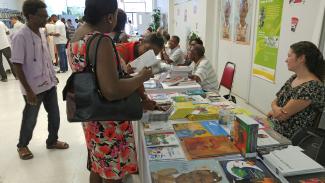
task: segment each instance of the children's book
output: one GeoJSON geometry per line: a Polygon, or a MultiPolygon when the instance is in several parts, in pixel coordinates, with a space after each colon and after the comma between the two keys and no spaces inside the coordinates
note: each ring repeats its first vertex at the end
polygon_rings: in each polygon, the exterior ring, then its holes
{"type": "Polygon", "coordinates": [[[218,166],[216,161],[212,159],[207,160],[203,160],[181,161],[149,161],[149,167],[151,174],[151,178],[153,183],[210,183],[228,183],[221,168],[218,166]]]}
{"type": "Polygon", "coordinates": [[[209,136],[207,137],[201,137],[187,138],[181,139],[181,144],[183,145],[183,149],[186,156],[190,159],[194,159],[212,157],[216,157],[228,155],[239,154],[240,152],[227,137],[221,136],[209,136]]]}
{"type": "Polygon", "coordinates": [[[177,145],[179,144],[176,136],[174,132],[164,132],[166,133],[149,134],[145,135],[146,146],[148,147],[165,146],[172,146],[177,145]]]}
{"type": "Polygon", "coordinates": [[[193,110],[195,107],[195,105],[191,102],[178,102],[180,103],[175,103],[174,107],[174,111],[172,113],[170,117],[171,120],[182,119],[186,118],[187,115],[191,114],[193,110]]]}
{"type": "Polygon", "coordinates": [[[178,138],[196,137],[199,137],[212,136],[212,135],[207,129],[202,126],[200,122],[193,122],[189,123],[185,123],[173,124],[174,129],[178,138]]]}
{"type": "Polygon", "coordinates": [[[144,125],[144,133],[147,134],[157,133],[168,132],[173,132],[173,127],[169,121],[159,121],[155,122],[151,122],[142,124],[144,125]]]}
{"type": "Polygon", "coordinates": [[[217,119],[218,119],[219,115],[219,108],[216,107],[211,105],[206,104],[196,105],[195,107],[191,113],[192,114],[187,115],[186,118],[192,121],[212,120],[217,119]]]}
{"type": "Polygon", "coordinates": [[[178,146],[169,146],[165,147],[148,147],[147,149],[149,157],[149,160],[172,160],[181,159],[185,159],[184,153],[183,153],[182,149],[178,146]]]}
{"type": "Polygon", "coordinates": [[[235,183],[239,182],[252,183],[258,183],[262,182],[273,183],[280,183],[280,179],[279,181],[263,163],[261,160],[257,159],[252,160],[248,160],[242,159],[244,160],[231,160],[219,161],[220,164],[225,173],[227,178],[229,182],[233,182],[235,183]]]}
{"type": "Polygon", "coordinates": [[[229,135],[222,126],[221,127],[218,121],[203,121],[202,120],[201,125],[205,128],[214,136],[227,136],[229,135]]]}

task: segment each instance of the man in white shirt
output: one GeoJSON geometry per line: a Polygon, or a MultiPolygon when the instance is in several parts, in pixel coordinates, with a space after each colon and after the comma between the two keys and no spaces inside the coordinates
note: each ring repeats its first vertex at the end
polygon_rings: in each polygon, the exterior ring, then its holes
{"type": "Polygon", "coordinates": [[[13,25],[12,33],[15,34],[19,30],[25,25],[21,22],[20,22],[17,16],[12,16],[14,17],[10,17],[11,24],[13,25]]]}
{"type": "Polygon", "coordinates": [[[0,69],[1,81],[3,82],[7,82],[7,75],[3,66],[3,60],[2,55],[4,55],[8,62],[11,70],[15,77],[16,77],[15,72],[13,68],[13,66],[10,60],[11,58],[11,50],[9,41],[7,35],[9,35],[9,30],[5,24],[1,21],[0,22],[0,69]]]}
{"type": "Polygon", "coordinates": [[[218,80],[217,75],[210,62],[208,61],[204,55],[205,51],[204,47],[200,44],[196,44],[190,48],[189,54],[189,58],[193,61],[191,65],[189,66],[193,68],[192,73],[193,74],[188,77],[193,80],[194,80],[199,83],[204,90],[209,91],[217,91],[218,87],[218,80]]]}
{"type": "Polygon", "coordinates": [[[67,38],[66,37],[66,31],[65,24],[60,20],[57,19],[59,18],[55,15],[52,15],[51,18],[55,23],[55,33],[49,34],[50,35],[54,36],[54,43],[56,44],[58,52],[59,58],[60,71],[58,72],[63,72],[64,74],[67,70],[68,72],[68,67],[66,51],[67,38]]]}
{"type": "Polygon", "coordinates": [[[165,49],[162,52],[162,61],[163,59],[166,63],[174,65],[183,64],[184,59],[184,55],[179,45],[180,41],[180,39],[179,37],[174,35],[175,36],[172,36],[168,43],[169,44],[170,52],[168,55],[165,49]]]}

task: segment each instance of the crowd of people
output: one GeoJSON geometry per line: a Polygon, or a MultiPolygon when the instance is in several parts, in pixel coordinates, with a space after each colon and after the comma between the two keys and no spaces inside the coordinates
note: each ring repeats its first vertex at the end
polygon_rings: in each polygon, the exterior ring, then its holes
{"type": "MultiPolygon", "coordinates": [[[[86,0],[83,23],[75,20],[79,27],[74,27],[71,20],[59,19],[57,15],[48,16],[45,2],[37,0],[26,0],[23,5],[23,13],[27,21],[25,25],[16,17],[12,17],[13,31],[10,45],[6,37],[10,33],[4,24],[0,22],[0,67],[1,81],[7,81],[7,76],[2,65],[2,53],[6,57],[14,75],[20,82],[25,104],[17,149],[20,158],[24,160],[34,158],[28,146],[31,141],[39,110],[42,102],[48,115],[48,128],[49,134],[45,145],[49,149],[69,149],[68,143],[59,140],[58,133],[60,125],[60,117],[57,93],[57,82],[56,73],[65,73],[70,68],[74,72],[81,72],[88,66],[85,60],[86,50],[90,58],[95,57],[97,62],[96,69],[99,88],[103,96],[110,101],[125,98],[135,91],[139,91],[145,111],[156,109],[157,105],[146,96],[143,83],[152,77],[152,70],[146,67],[134,76],[126,79],[120,79],[117,64],[122,64],[125,73],[133,73],[128,64],[149,50],[153,50],[156,55],[161,57],[162,62],[176,66],[188,66],[192,68],[192,72],[188,77],[201,85],[205,91],[218,91],[218,78],[210,60],[205,55],[205,48],[202,40],[198,37],[188,41],[188,48],[185,54],[180,46],[181,39],[176,35],[170,36],[167,30],[161,28],[154,32],[150,30],[146,31],[140,41],[128,42],[128,35],[125,31],[125,25],[128,24],[127,16],[123,10],[118,9],[117,0],[86,0]],[[89,40],[98,34],[102,35],[103,39],[89,43],[89,49],[85,49],[89,40]],[[60,67],[60,72],[53,69],[57,63],[60,67]]],[[[272,103],[268,117],[274,122],[276,131],[289,138],[300,128],[312,126],[318,114],[323,110],[325,101],[324,76],[324,69],[325,65],[323,55],[312,42],[303,41],[291,45],[286,62],[289,70],[295,73],[276,94],[276,98],[272,103]]],[[[120,182],[126,175],[138,172],[135,143],[131,121],[94,121],[82,123],[88,151],[88,162],[87,167],[90,171],[90,182],[120,182]]]]}

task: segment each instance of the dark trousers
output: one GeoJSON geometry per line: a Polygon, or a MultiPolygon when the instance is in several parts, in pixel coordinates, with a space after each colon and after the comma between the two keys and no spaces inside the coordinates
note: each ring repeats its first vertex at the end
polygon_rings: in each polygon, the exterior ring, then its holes
{"type": "Polygon", "coordinates": [[[16,147],[26,147],[29,143],[32,137],[34,128],[35,128],[36,123],[39,110],[42,103],[43,103],[44,107],[48,114],[48,130],[49,134],[47,139],[46,142],[47,145],[52,145],[57,142],[58,136],[58,132],[60,124],[60,117],[58,103],[57,95],[57,91],[56,87],[54,87],[49,90],[44,92],[37,95],[38,103],[34,106],[27,103],[26,95],[25,97],[24,95],[25,103],[25,107],[23,111],[23,116],[20,133],[19,142],[16,147]]]}
{"type": "Polygon", "coordinates": [[[60,71],[66,72],[67,70],[68,72],[67,54],[66,56],[66,45],[64,44],[57,44],[57,47],[59,58],[60,71]]]}
{"type": "Polygon", "coordinates": [[[3,66],[3,60],[2,55],[4,55],[8,62],[11,70],[14,76],[16,77],[14,67],[13,69],[13,65],[10,60],[11,58],[11,49],[12,48],[8,47],[6,48],[5,48],[1,50],[0,51],[0,74],[2,79],[7,79],[7,75],[3,66]]]}

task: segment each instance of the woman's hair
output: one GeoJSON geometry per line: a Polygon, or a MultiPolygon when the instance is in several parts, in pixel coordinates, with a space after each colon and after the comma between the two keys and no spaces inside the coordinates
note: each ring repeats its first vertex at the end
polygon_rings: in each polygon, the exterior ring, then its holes
{"type": "Polygon", "coordinates": [[[28,18],[29,20],[29,15],[35,15],[39,9],[45,8],[47,7],[45,3],[43,1],[37,0],[26,0],[23,4],[22,11],[23,9],[23,13],[27,20],[28,18]]]}
{"type": "Polygon", "coordinates": [[[203,41],[198,37],[195,38],[190,40],[189,43],[190,45],[192,41],[194,41],[198,44],[203,46],[203,41]]]}
{"type": "Polygon", "coordinates": [[[114,29],[112,30],[115,32],[121,32],[125,29],[125,25],[127,21],[127,16],[125,12],[122,9],[118,9],[117,22],[117,23],[114,29]]]}
{"type": "Polygon", "coordinates": [[[112,14],[115,12],[118,7],[117,0],[86,0],[85,5],[84,16],[84,20],[88,23],[92,25],[95,25],[100,22],[105,15],[112,14]]]}
{"type": "Polygon", "coordinates": [[[297,57],[304,56],[305,56],[306,63],[306,67],[307,67],[309,71],[316,75],[320,80],[324,82],[325,76],[325,62],[323,56],[321,52],[317,47],[316,45],[310,42],[306,41],[302,41],[292,44],[290,47],[296,55],[297,57]]]}
{"type": "Polygon", "coordinates": [[[164,40],[162,35],[158,33],[152,33],[150,34],[144,38],[143,42],[146,43],[147,43],[158,46],[159,48],[163,48],[164,46],[164,40]]]}

